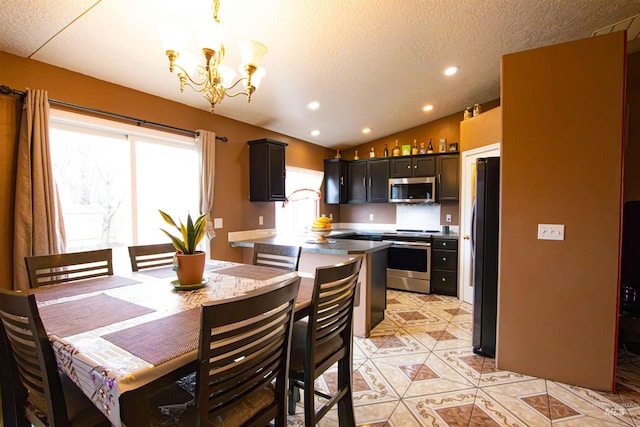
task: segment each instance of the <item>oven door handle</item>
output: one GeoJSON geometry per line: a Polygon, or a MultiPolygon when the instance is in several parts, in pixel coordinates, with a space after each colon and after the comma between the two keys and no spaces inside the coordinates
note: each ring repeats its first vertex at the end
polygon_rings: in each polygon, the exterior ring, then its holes
{"type": "Polygon", "coordinates": [[[417,249],[420,250],[427,250],[431,247],[431,243],[419,242],[414,242],[394,241],[390,241],[386,240],[382,242],[392,243],[394,249],[395,248],[417,249]]]}

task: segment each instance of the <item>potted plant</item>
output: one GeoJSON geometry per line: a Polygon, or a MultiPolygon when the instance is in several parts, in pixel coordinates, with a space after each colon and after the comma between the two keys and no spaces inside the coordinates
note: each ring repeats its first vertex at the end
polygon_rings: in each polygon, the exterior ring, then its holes
{"type": "Polygon", "coordinates": [[[176,249],[177,265],[177,270],[174,265],[180,285],[193,285],[201,283],[206,259],[206,253],[196,250],[197,245],[204,237],[206,225],[206,215],[200,215],[194,222],[189,214],[185,225],[180,221],[179,227],[168,213],[158,210],[165,222],[177,229],[182,239],[177,237],[165,230],[161,229],[171,240],[176,249]]]}

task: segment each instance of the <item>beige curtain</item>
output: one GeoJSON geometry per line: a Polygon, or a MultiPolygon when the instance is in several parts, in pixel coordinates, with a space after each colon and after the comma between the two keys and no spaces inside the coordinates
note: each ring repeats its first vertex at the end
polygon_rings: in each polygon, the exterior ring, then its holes
{"type": "Polygon", "coordinates": [[[206,252],[211,259],[210,248],[210,240],[214,238],[216,234],[214,228],[212,215],[214,203],[215,165],[215,148],[216,140],[214,132],[199,129],[197,133],[195,144],[199,158],[200,172],[200,211],[207,215],[206,238],[206,252]]]}
{"type": "Polygon", "coordinates": [[[23,106],[17,154],[16,177],[13,262],[14,266],[14,289],[29,289],[28,276],[24,261],[25,256],[55,254],[65,252],[65,237],[60,206],[53,178],[49,147],[49,105],[47,92],[43,90],[27,90],[23,106]]]}

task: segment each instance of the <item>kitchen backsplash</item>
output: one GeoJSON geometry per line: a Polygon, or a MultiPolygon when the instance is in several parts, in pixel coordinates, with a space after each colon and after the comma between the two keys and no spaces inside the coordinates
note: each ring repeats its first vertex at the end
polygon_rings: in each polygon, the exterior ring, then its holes
{"type": "Polygon", "coordinates": [[[441,230],[440,217],[441,206],[433,204],[435,205],[396,205],[396,227],[399,229],[436,230],[441,230]]]}

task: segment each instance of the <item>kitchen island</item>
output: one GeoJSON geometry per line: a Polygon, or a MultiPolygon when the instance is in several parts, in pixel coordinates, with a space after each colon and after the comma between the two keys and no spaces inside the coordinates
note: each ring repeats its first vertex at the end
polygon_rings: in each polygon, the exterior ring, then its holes
{"type": "MultiPolygon", "coordinates": [[[[354,310],[354,335],[360,337],[368,337],[370,332],[384,317],[384,310],[386,306],[386,275],[387,249],[392,244],[385,242],[342,239],[336,239],[328,236],[328,243],[321,243],[315,242],[315,236],[292,235],[277,235],[264,237],[241,233],[229,233],[229,245],[236,247],[253,248],[253,243],[263,243],[279,245],[300,246],[302,249],[299,267],[300,272],[314,275],[316,267],[336,264],[353,258],[359,255],[364,256],[359,277],[359,291],[356,295],[356,306],[354,310]]],[[[251,251],[247,250],[244,257],[246,262],[250,262],[251,251]]]]}

